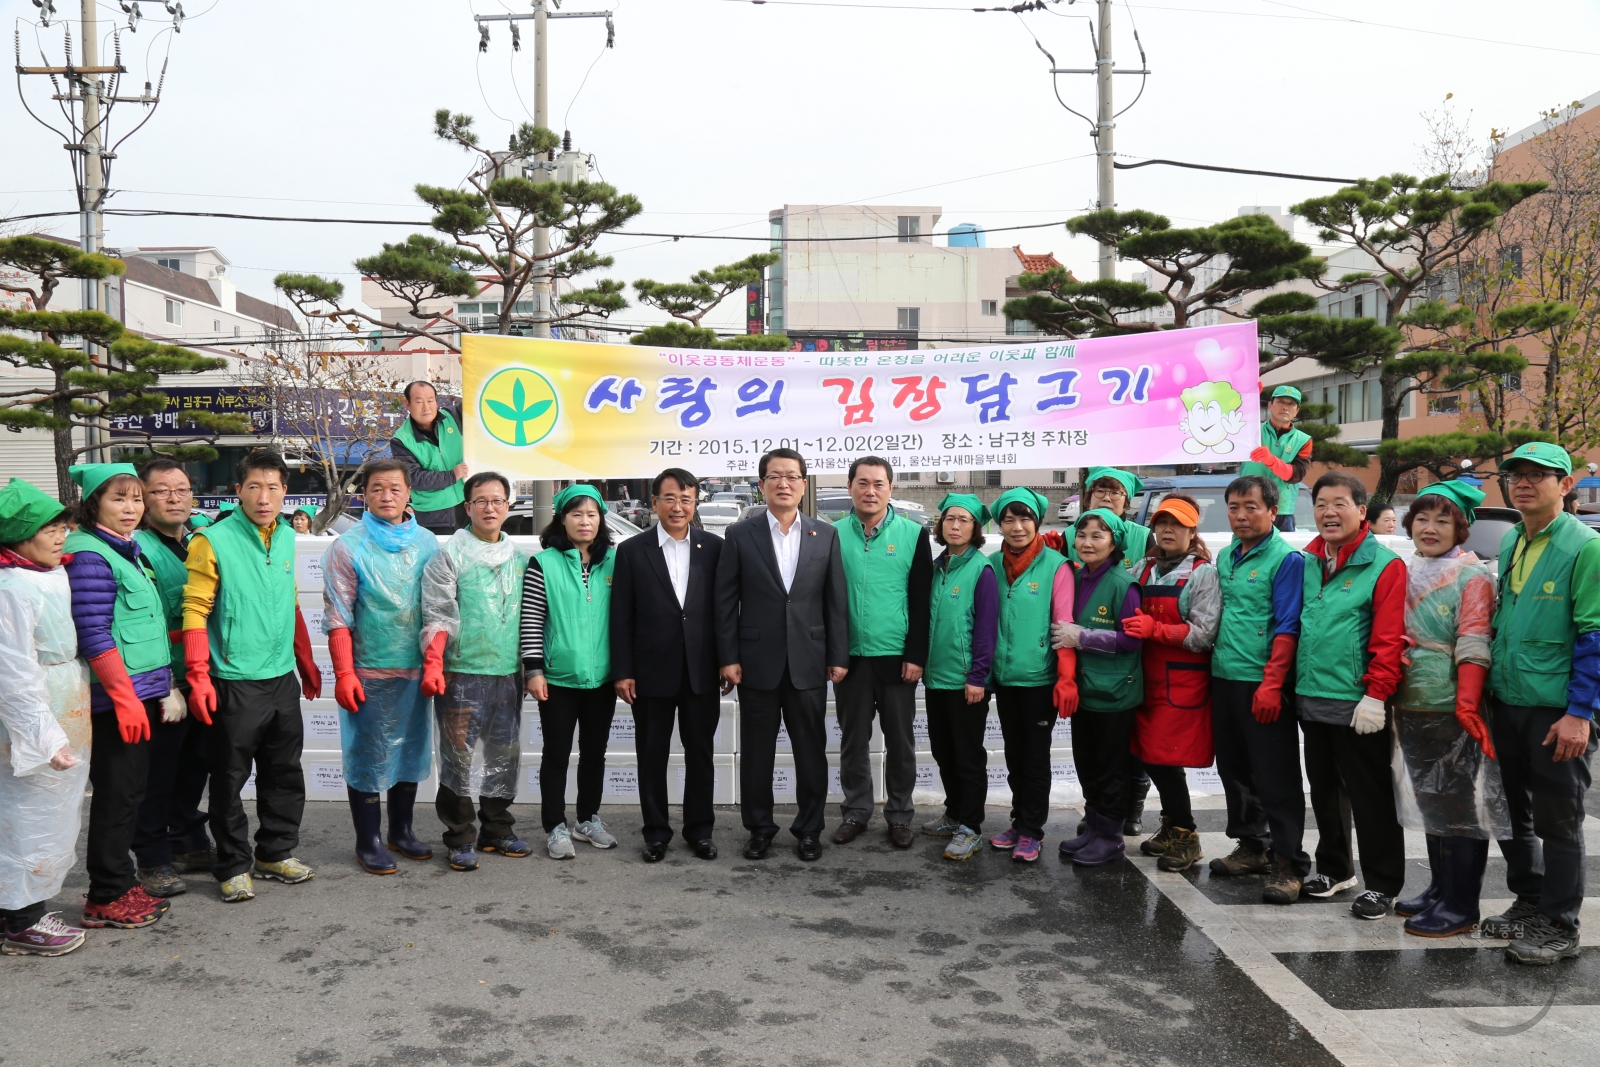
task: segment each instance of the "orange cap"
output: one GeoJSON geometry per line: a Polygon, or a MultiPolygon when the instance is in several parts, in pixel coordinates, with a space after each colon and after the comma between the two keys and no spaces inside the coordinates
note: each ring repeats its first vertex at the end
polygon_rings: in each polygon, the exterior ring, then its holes
{"type": "Polygon", "coordinates": [[[1161,502],[1152,516],[1152,524],[1155,517],[1164,514],[1170,515],[1182,525],[1192,529],[1197,528],[1200,517],[1198,510],[1188,502],[1180,499],[1168,498],[1161,502]]]}

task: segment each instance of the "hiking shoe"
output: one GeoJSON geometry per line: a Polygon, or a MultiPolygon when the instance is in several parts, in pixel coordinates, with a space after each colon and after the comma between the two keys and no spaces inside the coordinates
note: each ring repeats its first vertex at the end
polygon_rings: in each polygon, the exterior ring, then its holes
{"type": "Polygon", "coordinates": [[[1482,919],[1478,926],[1478,932],[1481,937],[1493,939],[1512,940],[1522,937],[1529,924],[1538,917],[1542,917],[1537,905],[1518,897],[1506,912],[1482,919]]]}
{"type": "Polygon", "coordinates": [[[921,829],[922,833],[929,836],[942,837],[951,837],[962,829],[961,825],[947,817],[944,817],[924,824],[921,829]]]}
{"type": "Polygon", "coordinates": [[[1012,850],[1017,846],[1019,839],[1018,831],[1013,827],[991,836],[989,845],[996,850],[1012,850]]]}
{"type": "MultiPolygon", "coordinates": [[[[471,871],[478,869],[478,861],[476,853],[471,843],[449,847],[448,864],[452,870],[463,871],[471,871]]],[[[526,852],[520,854],[526,855],[526,852]]]]}
{"type": "Polygon", "coordinates": [[[1280,905],[1294,904],[1302,891],[1302,880],[1294,871],[1290,864],[1275,860],[1270,875],[1264,888],[1262,898],[1265,903],[1280,905]]]}
{"type": "Polygon", "coordinates": [[[569,831],[563,822],[550,831],[547,836],[547,852],[550,858],[558,860],[574,859],[576,854],[569,831]]]}
{"type": "Polygon", "coordinates": [[[1169,872],[1180,872],[1193,867],[1203,856],[1198,831],[1172,826],[1165,853],[1159,856],[1157,866],[1159,870],[1169,872]]]}
{"type": "Polygon", "coordinates": [[[943,853],[944,858],[957,861],[970,859],[983,849],[983,839],[978,832],[959,824],[951,835],[951,840],[943,853]]]}
{"type": "Polygon", "coordinates": [[[17,932],[6,931],[0,943],[0,954],[14,955],[60,956],[73,951],[83,945],[86,935],[84,930],[66,925],[55,917],[60,913],[52,912],[46,914],[28,928],[17,932]]]}
{"type": "Polygon", "coordinates": [[[178,875],[172,863],[151,868],[137,867],[137,876],[148,894],[154,897],[162,898],[180,895],[187,891],[187,885],[178,875]]]}
{"type": "Polygon", "coordinates": [[[1353,876],[1341,881],[1335,881],[1329,876],[1318,872],[1302,880],[1301,894],[1320,899],[1325,899],[1357,886],[1357,879],[1353,876]]]}
{"type": "Polygon", "coordinates": [[[571,832],[571,838],[580,841],[585,841],[597,848],[606,849],[616,847],[617,841],[615,837],[608,832],[600,817],[596,815],[590,819],[580,822],[571,832]]]}
{"type": "Polygon", "coordinates": [[[1229,876],[1270,872],[1271,862],[1266,852],[1253,850],[1241,842],[1235,848],[1228,856],[1212,859],[1209,864],[1210,871],[1214,874],[1229,876]]]}
{"type": "Polygon", "coordinates": [[[1019,834],[1013,847],[1011,859],[1015,862],[1025,862],[1030,863],[1039,860],[1042,840],[1019,834]]]}
{"type": "Polygon", "coordinates": [[[285,884],[297,884],[314,878],[314,871],[307,865],[292,856],[281,861],[269,862],[256,860],[254,866],[254,874],[267,879],[280,881],[285,884]]]}
{"type": "Polygon", "coordinates": [[[1394,898],[1373,890],[1367,890],[1359,895],[1351,904],[1351,912],[1358,918],[1366,920],[1376,920],[1384,918],[1389,915],[1394,898]]]}
{"type": "Polygon", "coordinates": [[[1578,957],[1580,953],[1580,937],[1578,931],[1569,929],[1541,914],[1525,923],[1522,934],[1504,949],[1507,961],[1525,965],[1550,965],[1559,960],[1578,957]]]}
{"type": "Polygon", "coordinates": [[[216,862],[216,854],[214,849],[207,848],[174,855],[173,860],[173,866],[177,873],[210,873],[216,862]]]}
{"type": "Polygon", "coordinates": [[[222,882],[220,886],[222,901],[228,903],[241,902],[254,899],[253,879],[250,873],[246,872],[232,877],[222,882]]]}
{"type": "Polygon", "coordinates": [[[1147,856],[1158,857],[1164,855],[1172,837],[1173,828],[1164,815],[1160,829],[1151,837],[1142,842],[1139,847],[1140,852],[1147,856]]]}
{"type": "Polygon", "coordinates": [[[165,915],[170,906],[167,902],[150,896],[141,885],[136,885],[114,900],[106,903],[86,902],[84,906],[82,925],[88,928],[115,927],[125,929],[134,929],[152,925],[165,915]]]}
{"type": "Polygon", "coordinates": [[[509,834],[503,837],[496,838],[480,837],[477,846],[479,850],[492,853],[497,852],[508,857],[515,858],[525,857],[531,853],[532,847],[525,841],[513,834],[509,834]]]}

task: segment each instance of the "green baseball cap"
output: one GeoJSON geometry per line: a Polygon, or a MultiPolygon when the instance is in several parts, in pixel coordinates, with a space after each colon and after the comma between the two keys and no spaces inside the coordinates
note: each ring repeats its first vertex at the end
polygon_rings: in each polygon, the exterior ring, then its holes
{"type": "Polygon", "coordinates": [[[950,507],[958,507],[968,512],[980,529],[991,521],[991,513],[976,495],[948,493],[938,506],[941,518],[950,507]]]}
{"type": "Polygon", "coordinates": [[[1024,486],[1016,486],[1003,493],[995,502],[992,508],[992,515],[999,516],[1010,503],[1019,503],[1032,511],[1037,521],[1042,522],[1048,512],[1049,503],[1047,498],[1035,491],[1024,486]]]}
{"type": "Polygon", "coordinates": [[[14,544],[29,540],[43,528],[64,517],[68,509],[56,499],[46,494],[30,483],[14,476],[0,492],[0,544],[14,544]]]}
{"type": "Polygon", "coordinates": [[[1085,495],[1092,490],[1096,483],[1104,478],[1111,478],[1122,485],[1130,499],[1144,488],[1142,481],[1132,473],[1118,468],[1106,466],[1089,467],[1085,487],[1085,495]]]}
{"type": "Polygon", "coordinates": [[[578,498],[587,497],[593,499],[598,507],[603,513],[606,509],[605,502],[598,489],[591,485],[585,484],[575,484],[560,491],[553,500],[553,508],[556,514],[560,514],[568,505],[578,498]]]}
{"type": "Polygon", "coordinates": [[[1558,445],[1547,442],[1529,442],[1519,447],[1507,458],[1502,467],[1508,466],[1518,460],[1524,460],[1551,469],[1558,470],[1564,475],[1570,475],[1572,471],[1572,459],[1568,452],[1558,445]]]}
{"type": "Polygon", "coordinates": [[[1303,403],[1303,397],[1301,391],[1296,387],[1289,385],[1280,385],[1274,389],[1269,399],[1286,398],[1292,399],[1298,404],[1303,403]]]}
{"type": "Polygon", "coordinates": [[[1420,501],[1425,496],[1439,496],[1451,501],[1459,507],[1466,517],[1469,525],[1475,522],[1474,508],[1481,506],[1486,495],[1483,491],[1463,481],[1454,479],[1431,484],[1419,491],[1416,499],[1420,501]]]}
{"type": "Polygon", "coordinates": [[[74,465],[68,468],[69,477],[79,485],[84,496],[89,496],[105,482],[113,477],[124,474],[137,478],[138,474],[137,469],[130,463],[97,463],[74,465]]]}

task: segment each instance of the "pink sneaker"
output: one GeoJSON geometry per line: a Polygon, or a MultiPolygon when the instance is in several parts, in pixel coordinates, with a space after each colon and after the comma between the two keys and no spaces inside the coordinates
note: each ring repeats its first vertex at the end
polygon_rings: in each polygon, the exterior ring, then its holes
{"type": "Polygon", "coordinates": [[[58,913],[52,912],[47,914],[27,929],[15,933],[7,931],[0,945],[0,954],[16,955],[60,956],[80,948],[87,936],[84,930],[68,926],[55,917],[58,913]]]}
{"type": "Polygon", "coordinates": [[[991,847],[998,850],[1010,850],[1016,847],[1019,841],[1018,831],[1014,828],[1009,828],[1002,832],[994,835],[990,839],[991,847]]]}
{"type": "Polygon", "coordinates": [[[1035,862],[1039,858],[1042,844],[1041,840],[1024,835],[1018,835],[1012,854],[1012,860],[1016,862],[1035,862]]]}

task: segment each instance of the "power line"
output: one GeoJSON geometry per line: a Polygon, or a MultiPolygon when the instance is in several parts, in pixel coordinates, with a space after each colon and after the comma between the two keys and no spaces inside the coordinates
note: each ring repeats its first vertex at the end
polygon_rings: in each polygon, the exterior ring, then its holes
{"type": "Polygon", "coordinates": [[[1282,172],[1191,163],[1157,158],[1135,163],[1113,162],[1114,169],[1129,170],[1155,165],[1160,165],[1197,170],[1313,181],[1352,184],[1356,183],[1360,179],[1339,177],[1319,176],[1282,172]]]}

